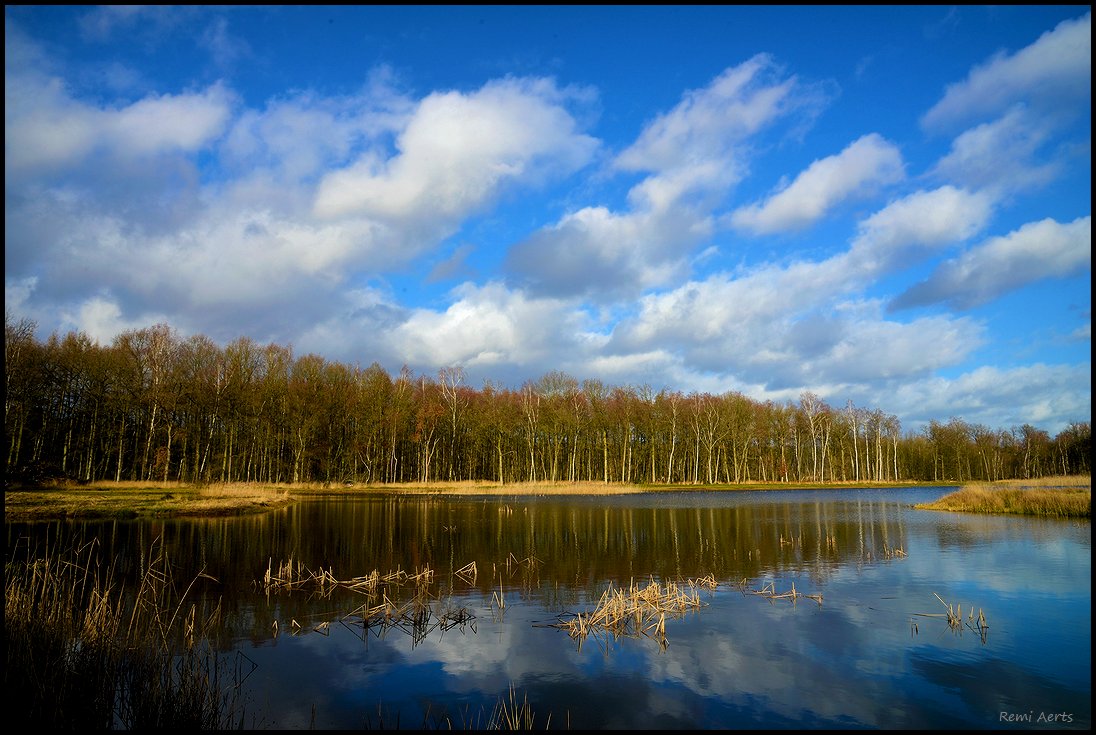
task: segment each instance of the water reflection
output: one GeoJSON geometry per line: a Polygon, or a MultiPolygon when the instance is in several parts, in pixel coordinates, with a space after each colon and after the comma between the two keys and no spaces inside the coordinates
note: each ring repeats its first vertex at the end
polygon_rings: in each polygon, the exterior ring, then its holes
{"type": "Polygon", "coordinates": [[[187,583],[200,571],[215,578],[194,580],[200,615],[220,604],[225,622],[214,645],[244,655],[256,668],[248,680],[258,727],[417,727],[424,724],[477,725],[513,684],[554,728],[870,727],[903,728],[1001,727],[1000,711],[1071,711],[1073,720],[1057,727],[1087,728],[1090,721],[1090,524],[922,512],[909,506],[944,494],[937,490],[692,494],[626,497],[462,499],[363,497],[300,504],[262,516],[181,521],[8,525],[9,556],[18,538],[46,533],[96,535],[129,578],[140,575],[157,540],[187,583]],[[650,636],[607,636],[584,645],[550,624],[564,614],[591,611],[608,588],[696,580],[709,575],[717,588],[697,590],[703,605],[665,620],[665,646],[650,636]],[[369,594],[342,583],[290,591],[263,585],[264,572],[289,561],[342,582],[398,572],[404,577],[369,594]],[[958,635],[940,618],[917,618],[918,614],[943,612],[936,596],[985,609],[990,627],[985,641],[970,631],[958,635]],[[377,600],[387,600],[398,624],[363,624],[377,600]],[[797,592],[822,594],[824,602],[749,594],[765,588],[784,593],[794,586],[797,592]],[[430,584],[409,583],[407,578],[429,568],[430,584]],[[416,626],[415,599],[430,609],[416,626]]]}

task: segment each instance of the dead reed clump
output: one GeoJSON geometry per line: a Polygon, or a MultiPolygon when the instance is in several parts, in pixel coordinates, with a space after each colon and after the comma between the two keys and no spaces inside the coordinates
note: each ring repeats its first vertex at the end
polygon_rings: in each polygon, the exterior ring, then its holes
{"type": "MultiPolygon", "coordinates": [[[[967,620],[963,619],[962,604],[951,605],[942,599],[938,594],[934,592],[935,596],[945,608],[945,613],[916,613],[915,615],[921,617],[941,617],[946,618],[949,629],[960,636],[966,628],[980,635],[981,643],[986,644],[989,627],[982,609],[978,609],[977,617],[975,617],[973,605],[969,606],[967,620]]],[[[916,623],[911,620],[913,633],[917,634],[918,630],[916,623]]]]}
{"type": "MultiPolygon", "coordinates": [[[[661,647],[666,647],[666,618],[682,617],[686,612],[704,607],[696,588],[695,579],[685,586],[670,581],[664,586],[652,578],[646,586],[638,586],[633,579],[627,591],[610,585],[603,593],[596,607],[591,611],[560,616],[557,623],[547,626],[562,629],[581,644],[588,636],[637,637],[650,637],[659,642],[661,647]]],[[[709,578],[702,578],[707,587],[709,578]]]]}
{"type": "MultiPolygon", "coordinates": [[[[289,560],[275,565],[271,559],[261,581],[255,581],[267,594],[302,591],[328,597],[341,588],[365,596],[366,602],[337,619],[345,626],[360,626],[363,631],[372,631],[380,635],[393,628],[408,633],[416,644],[434,630],[446,631],[456,627],[474,626],[475,616],[465,608],[441,603],[435,590],[436,578],[434,570],[428,565],[411,573],[399,568],[383,574],[375,569],[368,574],[347,579],[337,579],[332,569],[312,570],[300,563],[289,560]]],[[[475,562],[458,570],[458,576],[470,575],[474,583],[475,562]]],[[[330,621],[324,621],[308,630],[328,635],[330,621]]],[[[305,627],[291,619],[290,626],[294,634],[306,632],[305,627]]],[[[274,638],[279,634],[279,623],[275,619],[271,628],[274,638]]]]}
{"type": "Polygon", "coordinates": [[[772,601],[778,599],[790,599],[793,603],[802,598],[814,600],[820,607],[823,601],[823,597],[821,594],[809,593],[798,592],[793,581],[790,592],[777,593],[775,586],[775,582],[770,581],[760,589],[754,590],[749,590],[744,579],[742,583],[744,595],[747,593],[761,596],[772,601]]]}

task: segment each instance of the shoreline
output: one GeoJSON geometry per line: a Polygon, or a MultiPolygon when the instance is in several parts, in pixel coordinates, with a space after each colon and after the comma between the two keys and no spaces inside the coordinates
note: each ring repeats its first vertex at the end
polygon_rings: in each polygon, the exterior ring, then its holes
{"type": "MultiPolygon", "coordinates": [[[[681,492],[726,492],[867,489],[905,489],[917,487],[959,487],[971,483],[929,482],[745,483],[724,485],[630,484],[595,482],[533,482],[503,483],[482,481],[381,484],[348,483],[336,485],[320,483],[293,484],[237,483],[199,485],[177,482],[102,481],[88,484],[62,483],[6,488],[4,494],[5,522],[26,522],[50,520],[117,519],[227,516],[265,512],[287,507],[299,501],[326,496],[363,496],[390,495],[459,497],[600,496],[681,492]]],[[[1046,478],[1039,483],[1045,486],[1055,482],[1090,483],[1090,478],[1046,478]]]]}

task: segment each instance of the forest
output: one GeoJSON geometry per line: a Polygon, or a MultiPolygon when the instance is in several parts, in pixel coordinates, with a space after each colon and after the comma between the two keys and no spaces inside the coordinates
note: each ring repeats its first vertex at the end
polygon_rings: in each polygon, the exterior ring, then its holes
{"type": "Polygon", "coordinates": [[[7,482],[134,480],[153,482],[388,483],[452,481],[653,483],[688,484],[930,481],[955,483],[1090,473],[1090,423],[1078,421],[1054,437],[1030,425],[1003,429],[971,424],[955,417],[904,433],[898,419],[879,408],[830,405],[810,391],[786,403],[759,402],[734,391],[718,395],[605,384],[552,371],[515,389],[486,382],[479,389],[467,385],[462,367],[444,367],[434,375],[415,375],[406,367],[395,377],[375,362],[365,369],[241,337],[223,347],[202,334],[183,338],[166,323],[123,332],[107,347],[76,331],[39,341],[34,321],[5,318],[5,427],[8,440],[7,482]]]}

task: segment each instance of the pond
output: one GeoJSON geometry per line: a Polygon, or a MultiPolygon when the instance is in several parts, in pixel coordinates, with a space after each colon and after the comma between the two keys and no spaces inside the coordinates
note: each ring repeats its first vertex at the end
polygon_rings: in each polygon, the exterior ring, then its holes
{"type": "Polygon", "coordinates": [[[242,678],[248,727],[255,729],[482,728],[501,700],[527,704],[534,729],[884,728],[888,729],[1043,728],[1088,730],[1091,724],[1091,524],[1087,522],[918,511],[911,504],[936,499],[950,488],[659,493],[616,496],[461,497],[356,496],[315,499],[261,516],[191,520],[8,524],[8,553],[31,538],[69,533],[98,538],[123,575],[137,576],[158,549],[170,560],[175,580],[206,617],[219,607],[216,645],[242,678]],[[633,599],[649,593],[686,603],[599,629],[591,616],[607,594],[633,599]],[[300,585],[293,590],[279,583],[289,562],[300,585]]]}

